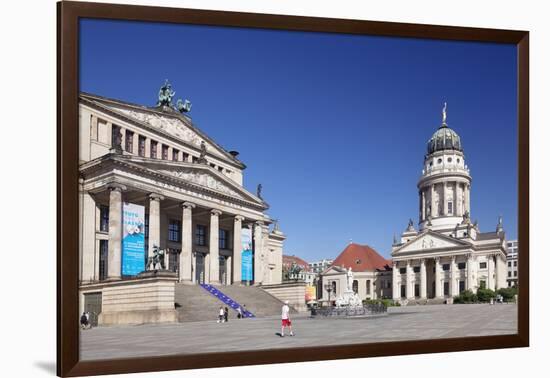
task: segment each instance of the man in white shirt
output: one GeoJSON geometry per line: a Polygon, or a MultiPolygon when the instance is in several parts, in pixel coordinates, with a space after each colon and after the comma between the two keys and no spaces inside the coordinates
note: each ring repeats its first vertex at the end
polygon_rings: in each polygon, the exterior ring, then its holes
{"type": "Polygon", "coordinates": [[[290,310],[288,305],[289,301],[287,299],[282,307],[282,321],[281,332],[280,336],[284,338],[284,331],[285,327],[289,327],[290,332],[290,336],[294,336],[292,329],[291,322],[289,314],[290,310]]]}

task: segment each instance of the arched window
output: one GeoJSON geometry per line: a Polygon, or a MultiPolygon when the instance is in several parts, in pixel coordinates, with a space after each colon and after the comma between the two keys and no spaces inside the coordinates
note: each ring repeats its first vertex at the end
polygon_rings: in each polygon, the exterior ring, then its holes
{"type": "Polygon", "coordinates": [[[335,295],[336,293],[336,281],[332,281],[332,291],[335,295]]]}
{"type": "Polygon", "coordinates": [[[352,285],[352,289],[354,293],[358,293],[358,281],[356,280],[354,280],[352,285]]]}
{"type": "Polygon", "coordinates": [[[452,215],[453,213],[453,203],[454,202],[450,201],[449,200],[448,205],[447,211],[448,215],[452,215]]]}

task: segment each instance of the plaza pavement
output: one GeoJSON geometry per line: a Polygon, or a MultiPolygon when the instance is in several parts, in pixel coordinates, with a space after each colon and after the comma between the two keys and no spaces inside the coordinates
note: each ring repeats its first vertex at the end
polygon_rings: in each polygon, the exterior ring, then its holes
{"type": "Polygon", "coordinates": [[[217,324],[213,313],[213,320],[207,321],[160,325],[150,325],[99,327],[89,330],[81,331],[81,360],[91,360],[181,354],[197,354],[217,352],[332,345],[392,341],[511,334],[517,333],[517,306],[512,304],[476,304],[474,305],[433,305],[390,308],[387,315],[356,319],[310,318],[308,314],[293,317],[293,326],[296,336],[280,338],[277,334],[280,330],[280,317],[244,319],[230,319],[229,323],[217,324]]]}

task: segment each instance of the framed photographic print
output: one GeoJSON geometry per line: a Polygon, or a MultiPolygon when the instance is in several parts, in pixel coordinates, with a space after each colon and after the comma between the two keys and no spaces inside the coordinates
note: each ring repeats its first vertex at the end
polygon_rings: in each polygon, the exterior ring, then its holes
{"type": "Polygon", "coordinates": [[[58,5],[58,376],[73,376],[229,366],[529,346],[529,267],[528,32],[518,31],[210,11],[62,1],[58,5]]]}

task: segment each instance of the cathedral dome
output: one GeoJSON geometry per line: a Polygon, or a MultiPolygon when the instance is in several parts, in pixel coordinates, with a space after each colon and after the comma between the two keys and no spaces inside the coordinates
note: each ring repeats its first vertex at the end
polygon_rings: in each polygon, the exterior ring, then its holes
{"type": "Polygon", "coordinates": [[[455,131],[451,129],[444,123],[432,136],[427,144],[428,155],[437,151],[448,150],[452,150],[463,151],[461,141],[459,135],[455,131]]]}

